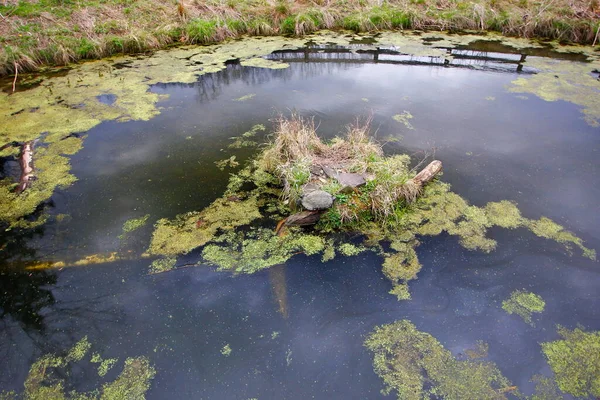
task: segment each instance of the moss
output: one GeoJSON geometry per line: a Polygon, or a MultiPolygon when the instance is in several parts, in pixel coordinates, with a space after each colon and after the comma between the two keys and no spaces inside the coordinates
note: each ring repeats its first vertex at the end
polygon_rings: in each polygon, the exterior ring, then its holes
{"type": "Polygon", "coordinates": [[[345,256],[355,256],[365,251],[366,250],[364,247],[358,246],[348,243],[343,243],[338,246],[338,252],[341,254],[345,256]]]}
{"type": "Polygon", "coordinates": [[[159,220],[155,225],[155,229],[148,252],[153,255],[173,256],[186,253],[196,248],[204,245],[214,238],[218,231],[228,231],[247,224],[261,217],[256,195],[241,201],[236,201],[226,198],[218,199],[201,212],[194,212],[183,214],[171,221],[164,219],[159,220]]]}
{"type": "Polygon", "coordinates": [[[238,149],[240,148],[256,146],[258,143],[251,139],[255,137],[257,132],[266,130],[265,126],[261,124],[258,124],[253,126],[250,130],[246,132],[239,137],[232,137],[231,139],[233,142],[227,146],[230,148],[238,149]]]}
{"type": "Polygon", "coordinates": [[[544,376],[536,375],[530,380],[535,383],[535,391],[533,395],[527,398],[530,400],[564,400],[564,397],[557,384],[554,380],[544,376]]]}
{"type": "Polygon", "coordinates": [[[562,391],[577,397],[600,397],[600,332],[587,332],[579,328],[571,330],[559,326],[558,332],[562,339],[550,342],[542,343],[542,350],[555,375],[558,386],[562,391]]]}
{"type": "Polygon", "coordinates": [[[413,130],[414,128],[410,122],[408,121],[413,118],[413,115],[409,112],[405,110],[403,113],[394,115],[393,118],[394,120],[403,124],[404,124],[407,129],[413,130]]]}
{"type": "Polygon", "coordinates": [[[98,367],[98,375],[102,377],[106,375],[111,368],[118,362],[118,358],[108,358],[110,359],[105,359],[101,361],[99,366],[98,367]]]}
{"type": "Polygon", "coordinates": [[[545,303],[541,296],[532,293],[519,290],[515,290],[508,299],[502,302],[502,307],[507,313],[512,314],[514,313],[518,315],[527,323],[533,326],[532,315],[534,313],[542,313],[545,307],[545,303]]]}
{"type": "Polygon", "coordinates": [[[458,400],[467,399],[505,399],[503,391],[511,386],[510,382],[504,377],[494,364],[478,360],[469,360],[459,361],[433,337],[426,333],[418,331],[414,325],[405,319],[376,328],[366,339],[365,346],[374,353],[373,363],[375,372],[382,378],[385,386],[381,393],[386,395],[396,391],[398,399],[406,400],[427,398],[431,397],[458,400]]]}
{"type": "Polygon", "coordinates": [[[289,64],[281,62],[270,60],[260,57],[256,57],[241,61],[241,65],[247,67],[265,68],[272,69],[284,69],[289,67],[289,64]]]}
{"type": "Polygon", "coordinates": [[[202,257],[206,262],[217,267],[222,270],[228,270],[238,273],[252,273],[276,265],[285,263],[294,255],[300,252],[309,255],[317,254],[323,251],[325,247],[325,243],[322,237],[294,232],[282,237],[275,235],[272,230],[260,229],[245,234],[241,232],[233,235],[224,235],[217,240],[224,243],[207,245],[203,250],[202,257]]]}
{"type": "Polygon", "coordinates": [[[570,232],[566,231],[562,226],[545,217],[542,217],[538,220],[527,220],[525,223],[528,228],[537,236],[549,239],[565,245],[569,248],[573,245],[578,246],[582,251],[584,256],[592,260],[596,260],[596,251],[583,245],[583,241],[570,232]]]}
{"type": "Polygon", "coordinates": [[[515,204],[506,200],[498,202],[490,202],[484,208],[486,216],[490,224],[504,228],[513,229],[523,225],[523,220],[520,212],[515,204]]]}
{"type": "Polygon", "coordinates": [[[69,160],[63,155],[69,155],[79,151],[82,145],[82,139],[72,137],[53,143],[40,143],[34,147],[34,163],[36,180],[23,192],[19,195],[14,192],[16,184],[7,178],[0,181],[0,223],[4,223],[11,227],[19,227],[22,218],[33,213],[37,208],[39,204],[49,199],[56,188],[65,188],[75,182],[76,178],[69,173],[70,169],[69,160]]]}
{"type": "MultiPolygon", "coordinates": [[[[68,372],[73,364],[81,362],[92,346],[85,336],[62,356],[51,354],[44,355],[33,363],[24,384],[25,389],[22,398],[29,400],[72,400],[99,399],[99,391],[95,390],[87,393],[72,391],[65,393],[65,389],[68,385],[66,379],[70,376],[68,372]]],[[[154,369],[144,357],[126,359],[124,369],[115,381],[104,384],[100,398],[108,400],[121,399],[137,399],[141,400],[145,398],[145,394],[155,373],[154,369]]],[[[94,363],[100,363],[98,370],[99,376],[103,377],[118,359],[109,359],[103,360],[99,353],[94,353],[90,361],[94,363]]]]}
{"type": "Polygon", "coordinates": [[[149,273],[153,274],[165,272],[172,270],[176,264],[176,257],[164,257],[166,258],[161,258],[153,261],[150,266],[149,273]]]}
{"type": "Polygon", "coordinates": [[[87,335],[85,337],[75,344],[69,351],[65,358],[65,362],[77,362],[82,360],[90,349],[92,344],[88,340],[87,335]]]}
{"type": "Polygon", "coordinates": [[[151,380],[154,378],[156,371],[147,358],[143,357],[131,358],[126,359],[124,369],[116,380],[103,386],[100,400],[141,400],[145,399],[145,394],[149,388],[151,380]]]}
{"type": "Polygon", "coordinates": [[[590,72],[600,65],[599,58],[595,55],[588,57],[591,63],[579,63],[548,58],[534,57],[528,57],[526,64],[538,70],[539,72],[526,78],[519,78],[512,82],[511,91],[517,93],[528,93],[533,94],[546,101],[566,101],[581,106],[584,119],[591,126],[600,126],[600,89],[597,79],[590,72]]]}
{"type": "Polygon", "coordinates": [[[227,167],[232,168],[239,166],[239,162],[236,161],[236,157],[235,155],[223,160],[215,161],[215,165],[222,171],[227,167]]]}
{"type": "Polygon", "coordinates": [[[119,239],[124,239],[127,235],[127,234],[136,230],[144,226],[147,222],[150,216],[149,214],[139,218],[135,218],[128,220],[123,224],[122,231],[123,232],[119,237],[119,239]]]}

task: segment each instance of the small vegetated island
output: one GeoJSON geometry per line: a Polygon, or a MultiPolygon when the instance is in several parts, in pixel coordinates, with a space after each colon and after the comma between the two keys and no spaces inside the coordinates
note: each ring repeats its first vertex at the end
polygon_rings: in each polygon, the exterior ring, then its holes
{"type": "Polygon", "coordinates": [[[372,251],[383,256],[382,272],[393,284],[390,292],[402,300],[410,299],[409,282],[416,278],[421,266],[416,251],[421,236],[439,235],[444,232],[458,237],[461,245],[470,250],[488,252],[494,250],[497,243],[486,235],[488,229],[495,226],[507,229],[526,228],[536,235],[560,243],[568,251],[579,250],[585,258],[596,259],[595,250],[585,247],[581,239],[548,218],[534,220],[523,217],[515,204],[504,199],[481,207],[472,205],[450,189],[450,185],[436,178],[442,166],[440,161],[434,161],[418,172],[422,165],[412,168],[410,157],[406,155],[385,155],[381,146],[370,137],[368,122],[348,125],[346,135],[325,143],[318,137],[313,120],[294,116],[278,119],[272,141],[247,166],[231,176],[225,193],[205,209],[182,214],[171,220],[163,218],[157,222],[148,251],[149,255],[161,257],[151,266],[151,272],[162,272],[176,266],[177,257],[201,247],[201,262],[235,273],[251,273],[285,262],[298,253],[321,256],[322,261],[332,260],[336,255],[353,256],[365,251],[372,251]],[[362,241],[349,240],[350,234],[362,234],[362,241]]]}

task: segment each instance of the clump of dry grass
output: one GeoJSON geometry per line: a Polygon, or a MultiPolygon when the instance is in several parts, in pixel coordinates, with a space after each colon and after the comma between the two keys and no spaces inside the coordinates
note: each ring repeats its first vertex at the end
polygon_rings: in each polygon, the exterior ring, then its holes
{"type": "Polygon", "coordinates": [[[280,117],[276,120],[276,127],[272,143],[263,152],[257,162],[258,167],[279,177],[283,186],[283,196],[293,209],[295,203],[302,195],[303,186],[308,183],[315,184],[338,198],[334,208],[341,223],[350,223],[358,220],[367,214],[376,219],[388,219],[393,215],[400,204],[408,204],[414,201],[420,193],[421,187],[409,179],[413,174],[408,167],[411,158],[405,155],[384,157],[381,145],[373,140],[370,134],[371,117],[363,121],[358,119],[352,124],[348,125],[344,136],[335,138],[329,143],[324,143],[317,135],[314,120],[294,114],[290,118],[280,117]],[[334,178],[328,177],[316,171],[326,167],[338,171],[360,173],[369,180],[368,184],[358,188],[352,193],[341,193],[342,186],[334,178]]]}

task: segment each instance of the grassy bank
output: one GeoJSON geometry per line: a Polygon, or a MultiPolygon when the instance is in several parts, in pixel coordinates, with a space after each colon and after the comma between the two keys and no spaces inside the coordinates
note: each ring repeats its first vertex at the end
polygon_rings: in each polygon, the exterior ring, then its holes
{"type": "Polygon", "coordinates": [[[255,35],[303,35],[321,29],[344,29],[360,32],[373,32],[390,29],[464,30],[496,31],[511,36],[543,38],[586,44],[592,43],[597,35],[600,19],[598,0],[319,0],[307,1],[261,0],[56,0],[18,1],[4,0],[0,5],[0,75],[12,74],[17,66],[20,71],[35,70],[44,65],[63,65],[82,59],[93,59],[120,53],[137,53],[165,47],[176,43],[191,44],[214,43],[246,34],[255,35]]]}

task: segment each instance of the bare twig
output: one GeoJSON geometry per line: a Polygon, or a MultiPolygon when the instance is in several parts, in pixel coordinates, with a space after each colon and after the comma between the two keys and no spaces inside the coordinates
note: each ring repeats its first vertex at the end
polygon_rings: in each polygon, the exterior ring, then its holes
{"type": "Polygon", "coordinates": [[[599,23],[596,33],[592,46],[595,46],[599,36],[600,30],[600,25],[599,23]]]}

